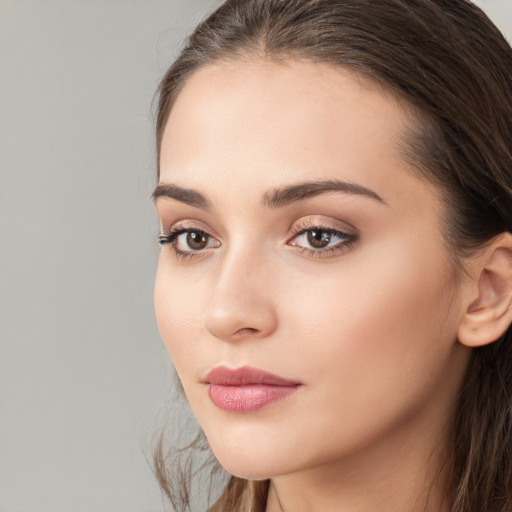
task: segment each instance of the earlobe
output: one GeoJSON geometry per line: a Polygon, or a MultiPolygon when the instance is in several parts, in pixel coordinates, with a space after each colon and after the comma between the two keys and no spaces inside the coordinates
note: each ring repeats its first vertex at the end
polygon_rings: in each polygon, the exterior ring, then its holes
{"type": "Polygon", "coordinates": [[[471,347],[476,347],[486,345],[500,338],[512,323],[512,234],[504,233],[496,238],[482,253],[475,257],[470,286],[466,287],[468,295],[465,311],[458,328],[458,339],[461,344],[471,347]]]}

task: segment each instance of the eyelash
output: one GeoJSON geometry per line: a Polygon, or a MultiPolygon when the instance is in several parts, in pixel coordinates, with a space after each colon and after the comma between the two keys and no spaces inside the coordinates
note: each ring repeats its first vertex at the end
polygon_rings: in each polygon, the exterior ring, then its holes
{"type": "Polygon", "coordinates": [[[204,230],[183,224],[176,224],[170,228],[167,232],[161,232],[158,236],[158,241],[161,246],[170,245],[174,254],[179,261],[187,261],[204,253],[204,250],[200,251],[183,251],[177,248],[176,243],[175,245],[176,240],[181,234],[193,232],[205,235],[210,238],[214,238],[204,230]]]}
{"type": "MultiPolygon", "coordinates": [[[[292,235],[288,240],[286,244],[300,249],[302,255],[316,258],[333,256],[350,250],[359,238],[357,235],[344,232],[338,230],[304,222],[293,229],[292,235]],[[321,231],[329,236],[339,238],[343,240],[332,247],[321,248],[316,250],[289,243],[300,236],[313,231],[321,231]]],[[[204,255],[207,248],[198,250],[183,251],[177,248],[176,243],[176,239],[181,235],[185,233],[197,233],[213,239],[212,235],[202,229],[182,224],[176,224],[170,228],[168,232],[161,232],[158,236],[158,241],[161,246],[170,245],[174,254],[179,261],[186,261],[204,255]]]]}

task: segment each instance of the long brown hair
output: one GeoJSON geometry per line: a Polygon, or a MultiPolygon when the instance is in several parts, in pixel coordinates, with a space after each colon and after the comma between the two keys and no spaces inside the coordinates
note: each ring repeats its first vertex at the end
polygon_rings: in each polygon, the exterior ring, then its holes
{"type": "MultiPolygon", "coordinates": [[[[345,67],[376,82],[409,104],[417,113],[420,129],[406,137],[402,150],[420,175],[437,185],[444,195],[447,225],[444,236],[456,268],[462,268],[461,259],[500,233],[512,231],[512,49],[503,36],[481,10],[467,0],[227,0],[195,30],[185,47],[160,84],[156,131],[158,152],[166,123],[176,98],[190,76],[204,65],[220,60],[247,59],[304,59],[345,67]]],[[[453,512],[510,512],[512,508],[512,333],[510,327],[500,339],[485,347],[474,349],[457,407],[452,452],[448,454],[452,471],[450,497],[453,512]]],[[[264,511],[268,482],[249,482],[232,476],[219,500],[209,509],[213,512],[264,511]]],[[[171,469],[175,464],[161,448],[155,455],[156,475],[177,511],[186,510],[190,503],[187,487],[191,475],[172,476],[171,469]]]]}

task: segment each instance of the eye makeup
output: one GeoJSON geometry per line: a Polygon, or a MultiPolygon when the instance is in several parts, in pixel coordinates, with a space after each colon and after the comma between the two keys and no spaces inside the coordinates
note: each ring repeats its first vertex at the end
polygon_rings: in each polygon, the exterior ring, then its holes
{"type": "MultiPolygon", "coordinates": [[[[291,228],[291,233],[286,238],[286,245],[295,249],[302,255],[313,258],[325,258],[338,256],[352,249],[353,245],[358,241],[360,235],[331,227],[332,223],[314,217],[309,219],[301,219],[299,223],[291,228]]],[[[202,227],[190,221],[175,223],[167,232],[162,230],[158,236],[160,246],[168,246],[177,258],[182,261],[207,255],[211,250],[221,247],[221,242],[202,227]]]]}

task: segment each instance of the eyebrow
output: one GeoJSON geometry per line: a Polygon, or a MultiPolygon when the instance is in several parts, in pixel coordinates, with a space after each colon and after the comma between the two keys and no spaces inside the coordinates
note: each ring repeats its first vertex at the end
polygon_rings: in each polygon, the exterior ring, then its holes
{"type": "Polygon", "coordinates": [[[336,180],[323,180],[325,181],[306,182],[275,189],[264,194],[263,198],[263,202],[266,206],[274,208],[282,207],[294,202],[303,200],[317,196],[329,192],[340,192],[348,194],[366,196],[375,200],[383,204],[387,204],[377,193],[370,189],[354,183],[347,182],[336,180]]]}
{"type": "Polygon", "coordinates": [[[174,184],[165,183],[163,184],[158,184],[153,192],[152,197],[154,201],[162,197],[170,198],[201,209],[210,209],[210,204],[204,195],[194,190],[180,187],[174,184]]]}
{"type": "MultiPolygon", "coordinates": [[[[340,192],[348,194],[366,196],[383,204],[387,204],[377,193],[370,189],[354,183],[335,180],[323,180],[325,181],[306,182],[273,189],[263,194],[262,204],[270,208],[276,208],[283,207],[289,204],[331,192],[340,192]]],[[[184,188],[170,183],[163,183],[157,185],[152,195],[154,201],[162,197],[170,198],[201,209],[208,209],[212,206],[205,196],[196,190],[184,188]]]]}

